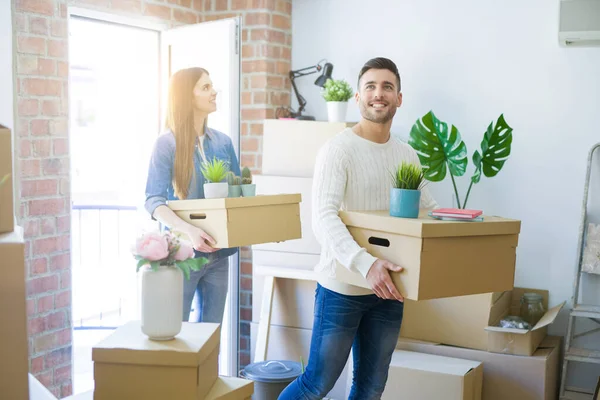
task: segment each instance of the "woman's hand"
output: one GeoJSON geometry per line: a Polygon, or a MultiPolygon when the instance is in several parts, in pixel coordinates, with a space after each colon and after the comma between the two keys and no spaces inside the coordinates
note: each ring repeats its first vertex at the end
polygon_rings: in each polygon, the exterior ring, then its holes
{"type": "Polygon", "coordinates": [[[206,253],[211,253],[217,251],[217,249],[211,246],[211,244],[213,245],[216,243],[214,239],[201,229],[197,227],[193,227],[189,230],[188,235],[195,250],[206,253]]]}

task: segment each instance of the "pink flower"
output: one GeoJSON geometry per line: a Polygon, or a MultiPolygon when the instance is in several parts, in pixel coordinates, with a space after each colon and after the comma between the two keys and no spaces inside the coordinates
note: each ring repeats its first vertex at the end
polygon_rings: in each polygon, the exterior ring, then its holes
{"type": "Polygon", "coordinates": [[[180,240],[180,247],[176,254],[175,255],[175,260],[180,261],[184,261],[190,258],[194,258],[194,251],[192,246],[190,243],[186,241],[180,240]]]}
{"type": "Polygon", "coordinates": [[[146,233],[139,238],[136,242],[135,253],[141,257],[151,261],[158,261],[167,258],[169,254],[168,243],[167,238],[163,235],[159,233],[146,233]]]}

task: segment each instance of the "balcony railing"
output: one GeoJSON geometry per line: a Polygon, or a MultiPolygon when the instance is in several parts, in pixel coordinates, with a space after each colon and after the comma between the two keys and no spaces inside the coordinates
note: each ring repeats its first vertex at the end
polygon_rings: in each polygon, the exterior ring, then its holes
{"type": "Polygon", "coordinates": [[[139,314],[139,306],[140,286],[131,249],[140,230],[141,217],[148,221],[147,215],[142,217],[136,206],[108,205],[72,205],[72,274],[73,296],[73,324],[75,329],[96,328],[114,328],[131,319],[136,319],[139,314]]]}

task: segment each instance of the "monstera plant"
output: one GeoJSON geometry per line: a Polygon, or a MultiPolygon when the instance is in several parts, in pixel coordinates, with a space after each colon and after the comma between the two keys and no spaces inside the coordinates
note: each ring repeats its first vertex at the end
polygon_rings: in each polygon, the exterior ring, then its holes
{"type": "Polygon", "coordinates": [[[487,177],[493,177],[497,175],[510,155],[512,139],[512,129],[506,122],[502,113],[495,122],[491,122],[484,134],[481,144],[481,151],[477,150],[473,153],[472,160],[475,168],[463,203],[461,203],[456,184],[455,177],[463,176],[467,169],[468,160],[467,155],[467,148],[461,137],[460,133],[456,127],[440,120],[431,111],[415,122],[410,133],[409,144],[417,151],[426,180],[435,182],[444,180],[448,171],[451,177],[458,205],[458,208],[465,208],[473,185],[480,181],[482,173],[487,177]]]}

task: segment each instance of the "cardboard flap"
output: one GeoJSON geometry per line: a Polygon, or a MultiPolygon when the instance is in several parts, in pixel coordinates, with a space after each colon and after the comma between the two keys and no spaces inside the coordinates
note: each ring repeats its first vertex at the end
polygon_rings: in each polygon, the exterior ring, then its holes
{"type": "Polygon", "coordinates": [[[481,364],[479,362],[449,357],[435,355],[403,350],[395,350],[393,354],[392,361],[389,368],[406,368],[450,375],[464,376],[481,364]]]}
{"type": "Polygon", "coordinates": [[[214,323],[183,323],[182,330],[173,340],[159,341],[150,340],[141,330],[141,321],[131,321],[118,328],[110,335],[92,348],[92,361],[97,362],[123,364],[148,365],[177,366],[195,367],[202,362],[219,346],[220,336],[220,324],[214,323]]]}
{"type": "Polygon", "coordinates": [[[544,315],[532,329],[532,330],[536,330],[547,326],[554,322],[563,306],[565,305],[566,301],[563,301],[562,303],[554,307],[547,311],[544,315]]]}
{"type": "Polygon", "coordinates": [[[178,200],[172,200],[167,202],[168,207],[175,211],[184,211],[201,210],[218,209],[237,208],[274,205],[300,203],[302,194],[296,193],[294,194],[260,195],[245,197],[210,199],[178,200]]]}
{"type": "Polygon", "coordinates": [[[485,216],[484,221],[475,223],[460,221],[442,221],[427,216],[428,210],[422,209],[418,218],[398,218],[390,216],[388,211],[341,211],[339,215],[345,225],[354,227],[423,238],[498,235],[511,235],[520,233],[520,221],[492,216],[485,216]]]}

